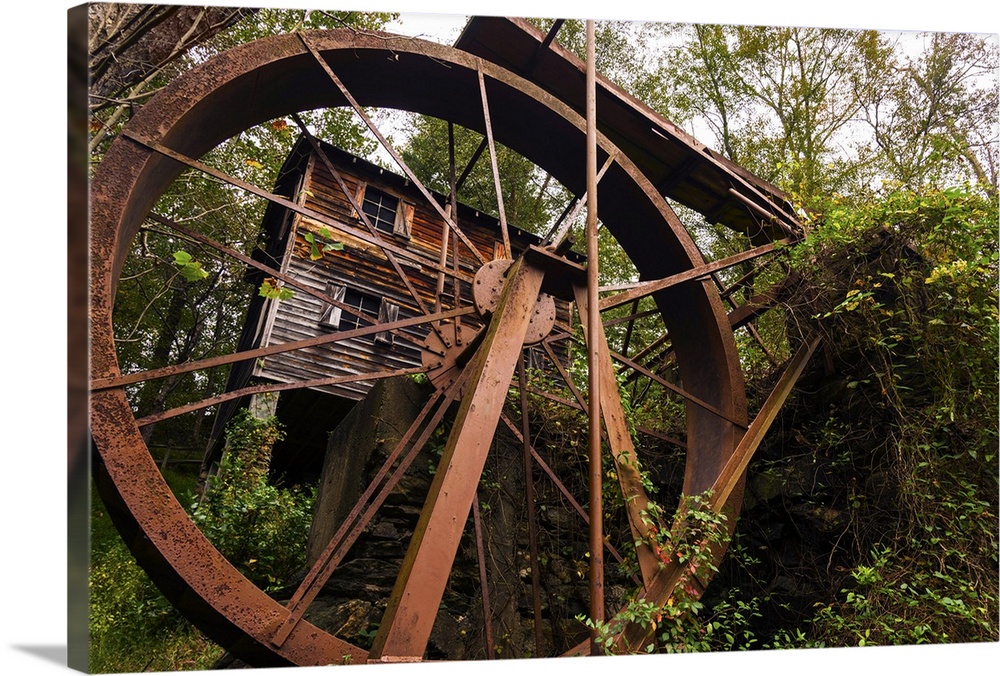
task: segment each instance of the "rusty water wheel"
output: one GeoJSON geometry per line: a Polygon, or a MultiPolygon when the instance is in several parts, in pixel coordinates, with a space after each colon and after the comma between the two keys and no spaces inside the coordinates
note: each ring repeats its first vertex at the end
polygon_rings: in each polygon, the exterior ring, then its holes
{"type": "MultiPolygon", "coordinates": [[[[352,104],[408,110],[435,116],[484,133],[481,81],[487,82],[494,139],[533,161],[576,195],[584,194],[585,123],[582,117],[546,92],[506,70],[455,49],[410,38],[344,30],[277,36],[229,50],[181,77],[144,106],[108,150],[93,180],[91,222],[91,423],[96,452],[93,465],[97,487],[127,545],[156,584],[183,614],[223,647],[252,665],[312,665],[420,659],[454,554],[428,563],[442,570],[443,579],[430,583],[423,577],[432,545],[414,543],[371,653],[313,625],[257,588],[212,546],[171,493],[143,440],[125,385],[161,376],[152,371],[126,379],[119,370],[112,315],[123,262],[153,205],[189,162],[251,126],[301,111],[352,104]],[[430,590],[428,597],[405,603],[414,586],[430,590]]],[[[716,288],[703,278],[658,291],[652,299],[666,329],[686,399],[686,466],[683,491],[691,495],[710,488],[739,440],[747,419],[743,383],[731,328],[716,288]]],[[[601,163],[613,156],[599,186],[600,217],[644,279],[661,279],[702,265],[700,252],[671,209],[634,164],[603,135],[598,142],[601,163]]],[[[545,290],[573,298],[564,277],[573,267],[547,249],[522,258],[506,276],[497,314],[510,312],[514,322],[528,321],[513,307],[545,290]]],[[[520,357],[525,329],[510,335],[502,328],[484,338],[481,353],[463,368],[468,385],[463,402],[491,400],[491,388],[483,373],[508,383],[520,357]]],[[[470,421],[461,412],[450,445],[478,445],[491,436],[497,419],[470,421]]],[[[471,505],[467,499],[450,506],[430,498],[421,518],[425,526],[443,515],[464,524],[471,505]]],[[[737,489],[727,505],[737,515],[743,497],[737,489]]]]}

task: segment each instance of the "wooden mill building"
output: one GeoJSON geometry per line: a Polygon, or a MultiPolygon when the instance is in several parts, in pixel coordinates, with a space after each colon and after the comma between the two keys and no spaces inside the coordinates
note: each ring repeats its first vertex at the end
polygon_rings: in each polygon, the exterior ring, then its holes
{"type": "MultiPolygon", "coordinates": [[[[440,214],[408,179],[321,141],[315,146],[304,136],[298,139],[279,173],[273,192],[338,223],[339,229],[275,203],[268,205],[261,229],[261,243],[253,257],[342,305],[338,306],[298,289],[288,298],[252,298],[239,345],[241,351],[357,329],[455,307],[455,238],[449,231],[445,264],[450,273],[440,275],[446,225],[440,214]],[[374,238],[346,195],[351,194],[378,233],[374,238]],[[405,275],[405,281],[389,261],[386,246],[405,275]]],[[[258,383],[297,383],[420,367],[421,346],[430,330],[426,323],[414,327],[365,335],[236,364],[228,377],[227,392],[258,383]]],[[[275,414],[295,435],[276,446],[271,469],[276,475],[307,476],[320,471],[328,433],[373,386],[374,379],[282,391],[277,398],[275,414]]],[[[538,236],[508,225],[512,256],[505,251],[498,219],[459,203],[456,223],[486,261],[517,256],[522,249],[539,242],[538,236]]],[[[249,403],[246,398],[223,404],[216,419],[205,463],[209,466],[220,459],[225,426],[237,409],[249,403]]],[[[481,263],[460,243],[458,293],[463,305],[471,304],[471,283],[481,263]]],[[[256,289],[263,283],[282,285],[255,268],[247,276],[256,289]]],[[[557,304],[557,322],[565,326],[570,322],[570,306],[561,302],[557,304]]],[[[477,315],[466,315],[459,320],[471,328],[482,326],[477,315]]],[[[435,194],[438,204],[446,205],[445,195],[435,194]]]]}

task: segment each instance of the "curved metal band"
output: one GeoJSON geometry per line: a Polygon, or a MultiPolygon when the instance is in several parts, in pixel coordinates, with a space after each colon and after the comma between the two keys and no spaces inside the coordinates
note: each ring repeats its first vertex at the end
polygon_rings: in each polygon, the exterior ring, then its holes
{"type": "MultiPolygon", "coordinates": [[[[172,602],[213,638],[235,654],[259,665],[282,664],[314,665],[364,660],[365,652],[303,622],[279,649],[268,640],[287,611],[248,581],[218,554],[193,524],[165,484],[140,437],[123,389],[97,392],[92,397],[92,432],[99,455],[94,462],[100,491],[137,558],[172,602]]],[[[200,157],[216,145],[254,125],[298,111],[346,104],[297,35],[281,35],[232,49],[181,77],[143,107],[128,128],[190,157],[200,157]]],[[[309,39],[361,105],[403,109],[440,117],[476,130],[483,127],[476,57],[454,49],[410,38],[344,30],[309,33],[309,39]]],[[[120,136],[111,146],[93,180],[91,210],[91,378],[110,378],[119,374],[112,329],[112,310],[119,272],[135,235],[156,200],[183,169],[179,164],[120,136]]],[[[480,62],[489,90],[495,140],[533,161],[574,192],[583,193],[585,176],[584,118],[541,89],[489,62],[480,62]]],[[[701,282],[681,285],[655,296],[672,339],[686,390],[739,420],[746,420],[743,384],[729,323],[715,289],[701,282]]],[[[645,278],[662,278],[702,263],[696,247],[666,202],[630,160],[620,153],[600,184],[601,217],[645,278]]],[[[695,493],[709,488],[738,442],[738,429],[719,417],[689,405],[686,492],[695,493]]],[[[603,135],[598,143],[603,158],[617,150],[603,135]]]]}

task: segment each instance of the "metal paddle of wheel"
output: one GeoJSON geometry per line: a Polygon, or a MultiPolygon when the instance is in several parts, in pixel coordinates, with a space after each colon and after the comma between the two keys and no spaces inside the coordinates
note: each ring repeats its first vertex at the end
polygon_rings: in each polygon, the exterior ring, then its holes
{"type": "MultiPolygon", "coordinates": [[[[253,665],[313,665],[422,659],[495,429],[501,423],[520,433],[502,411],[509,387],[517,371],[526,342],[551,347],[553,298],[576,302],[582,322],[587,317],[583,268],[565,258],[553,241],[530,247],[515,260],[486,261],[442,206],[425,194],[478,270],[473,282],[481,288],[458,307],[434,310],[414,295],[418,316],[323,337],[327,341],[420,325],[428,331],[424,362],[412,371],[427,373],[439,389],[397,450],[404,461],[420,448],[451,402],[460,400],[459,411],[372,649],[366,651],[303,620],[304,610],[346,552],[364,520],[377,510],[394,475],[390,462],[373,482],[288,604],[278,603],[240,574],[198,530],[168,488],[142,437],[141,428],[150,422],[220,403],[226,394],[148,418],[137,417],[126,391],[127,385],[259,357],[260,352],[240,353],[122,375],[116,353],[112,315],[123,262],[140,227],[152,214],[153,205],[183,169],[190,167],[300,213],[304,207],[206,166],[198,159],[220,143],[259,123],[317,108],[351,106],[367,121],[386,149],[396,155],[362,107],[383,107],[419,112],[476,130],[531,160],[578,196],[585,192],[585,119],[552,94],[499,66],[459,50],[404,37],[349,31],[323,31],[274,37],[229,50],[175,81],[140,110],[108,150],[93,180],[91,214],[91,428],[96,450],[94,472],[99,492],[136,559],[181,612],[227,650],[253,665]],[[444,322],[479,311],[485,328],[477,334],[455,333],[458,322],[444,322]]],[[[749,437],[742,379],[729,318],[710,274],[774,250],[763,246],[733,260],[708,265],[666,201],[631,160],[603,135],[598,135],[600,218],[645,280],[655,280],[656,287],[634,288],[601,302],[602,310],[651,297],[663,322],[683,388],[668,384],[684,401],[687,429],[684,492],[693,495],[728,481],[719,507],[736,516],[742,500],[740,450],[749,437]]],[[[613,360],[666,383],[663,378],[608,347],[602,326],[585,330],[601,352],[601,407],[608,443],[629,512],[630,542],[647,540],[649,526],[640,515],[646,500],[617,389],[613,360]]],[[[677,567],[666,566],[647,544],[636,549],[646,599],[665,604],[677,580],[677,567]]],[[[399,271],[398,260],[409,255],[360,228],[354,236],[367,237],[399,271]]],[[[244,260],[225,244],[200,238],[221,252],[244,260]]],[[[357,376],[358,381],[397,374],[377,371],[357,376]]],[[[311,381],[271,389],[315,386],[311,381]]],[[[581,406],[584,400],[563,371],[581,406]]],[[[420,183],[396,156],[411,180],[420,183]]]]}

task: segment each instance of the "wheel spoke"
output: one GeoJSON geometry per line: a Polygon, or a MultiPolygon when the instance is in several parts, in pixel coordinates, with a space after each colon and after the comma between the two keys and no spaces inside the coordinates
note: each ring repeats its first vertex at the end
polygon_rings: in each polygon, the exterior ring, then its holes
{"type": "Polygon", "coordinates": [[[746,425],[740,422],[737,418],[726,413],[720,409],[688,392],[682,388],[668,381],[650,370],[613,351],[609,353],[610,358],[651,379],[687,400],[742,429],[746,429],[746,425]]]}
{"type": "Polygon", "coordinates": [[[488,144],[488,139],[484,137],[473,153],[455,184],[455,188],[456,190],[460,189],[468,178],[488,144]]]}
{"type": "Polygon", "coordinates": [[[439,465],[371,652],[372,659],[388,656],[418,659],[423,655],[482,471],[492,436],[502,411],[506,388],[497,388],[496,384],[510,382],[535,300],[540,290],[543,273],[521,257],[512,266],[492,320],[483,342],[469,366],[469,388],[464,397],[439,465]]]}
{"type": "Polygon", "coordinates": [[[603,417],[609,445],[626,509],[636,548],[637,556],[644,584],[648,585],[661,563],[648,543],[651,539],[651,526],[662,530],[662,524],[650,522],[648,514],[649,499],[643,486],[637,457],[623,409],[604,331],[600,321],[591,323],[587,310],[589,299],[585,289],[577,284],[574,288],[578,310],[588,347],[597,351],[598,376],[602,382],[598,390],[600,399],[599,414],[603,417]]]}
{"type": "MultiPolygon", "coordinates": [[[[804,342],[790,362],[755,419],[720,472],[712,486],[707,507],[716,513],[721,513],[745,472],[750,460],[820,341],[817,335],[804,342]]],[[[691,573],[691,580],[697,580],[696,572],[687,565],[681,565],[675,557],[671,556],[663,569],[658,572],[652,584],[647,586],[640,598],[660,607],[667,603],[674,590],[686,573],[691,573]]],[[[640,650],[649,639],[652,628],[631,622],[615,639],[616,649],[628,651],[640,650]]]]}
{"type": "MultiPolygon", "coordinates": [[[[449,198],[446,208],[449,215],[457,213],[457,197],[455,153],[454,123],[448,122],[449,182],[449,198]]],[[[442,270],[447,267],[447,262],[450,233],[450,228],[443,227],[440,251],[439,264],[442,270]]],[[[437,274],[435,301],[435,311],[440,311],[445,287],[445,273],[441,271],[437,274]]],[[[456,266],[459,264],[456,259],[456,266]]]]}
{"type": "MultiPolygon", "coordinates": [[[[571,201],[566,210],[550,231],[543,239],[542,244],[546,246],[559,247],[567,236],[572,225],[588,201],[586,191],[581,197],[571,201]]],[[[596,180],[598,184],[606,172],[612,165],[618,155],[616,151],[609,155],[596,175],[596,180]]]]}
{"type": "Polygon", "coordinates": [[[477,72],[482,103],[486,137],[490,154],[491,166],[497,203],[498,213],[504,249],[506,257],[513,257],[513,252],[509,236],[497,158],[497,154],[493,137],[492,123],[490,117],[489,106],[484,76],[483,76],[481,59],[477,59],[477,72]]]}
{"type": "MultiPolygon", "coordinates": [[[[589,525],[589,517],[587,513],[547,462],[540,456],[535,448],[528,441],[527,446],[533,460],[545,474],[560,493],[581,517],[585,525],[589,525]]],[[[502,414],[501,420],[519,441],[524,441],[520,431],[506,415],[502,414]]],[[[624,558],[616,548],[606,538],[605,547],[620,564],[624,564],[624,558]]],[[[633,577],[633,581],[638,585],[642,584],[640,579],[633,577]]]]}
{"type": "Polygon", "coordinates": [[[535,655],[540,657],[544,654],[542,649],[540,579],[536,516],[535,512],[533,478],[531,463],[530,441],[531,437],[528,404],[527,381],[524,362],[527,356],[523,352],[518,363],[518,379],[520,392],[522,444],[524,473],[526,513],[528,524],[530,565],[531,569],[533,612],[533,624],[535,644],[535,655]]]}
{"type": "Polygon", "coordinates": [[[324,550],[294,593],[287,606],[289,614],[277,630],[272,641],[278,647],[286,640],[305,612],[387,497],[400,481],[439,424],[466,381],[461,376],[447,391],[434,393],[390,454],[324,550]],[[408,445],[409,450],[396,467],[392,474],[386,478],[408,445]],[[423,428],[415,440],[410,440],[423,428]]]}
{"type": "Polygon", "coordinates": [[[479,503],[479,496],[477,491],[473,501],[473,517],[480,585],[484,624],[486,659],[490,660],[494,658],[494,648],[492,628],[492,615],[486,565],[483,532],[479,503]]]}
{"type": "MultiPolygon", "coordinates": [[[[636,317],[640,299],[636,299],[633,303],[631,311],[628,320],[628,325],[626,329],[626,333],[623,339],[622,344],[621,352],[623,355],[627,355],[629,351],[632,336],[635,324],[636,317]]],[[[605,323],[605,330],[607,327],[607,323],[605,323]]]]}
{"type": "Polygon", "coordinates": [[[389,378],[402,375],[415,375],[424,371],[423,366],[404,369],[389,369],[345,376],[339,376],[284,383],[269,383],[232,390],[188,404],[136,419],[136,425],[142,427],[194,411],[204,409],[228,401],[255,394],[321,387],[389,378]]]}
{"type": "Polygon", "coordinates": [[[628,289],[622,293],[603,298],[600,303],[601,311],[608,310],[647,296],[675,285],[707,276],[712,273],[767,254],[780,250],[780,245],[790,243],[790,239],[764,245],[754,249],[684,271],[658,280],[602,287],[600,291],[614,291],[628,289]]]}
{"type": "Polygon", "coordinates": [[[485,264],[486,260],[460,227],[452,216],[448,215],[385,137],[328,64],[311,44],[304,34],[300,33],[298,35],[303,44],[323,69],[327,75],[357,114],[407,176],[424,196],[428,203],[433,207],[472,254],[479,264],[485,264]]]}
{"type": "MultiPolygon", "coordinates": [[[[420,316],[344,331],[334,332],[296,341],[270,345],[265,347],[242,351],[129,374],[117,377],[94,379],[91,384],[91,391],[96,391],[144,382],[150,380],[219,366],[319,346],[387,331],[395,332],[403,329],[473,314],[475,308],[465,307],[425,316],[420,316]]],[[[403,334],[406,339],[410,341],[410,337],[403,334]]]]}

